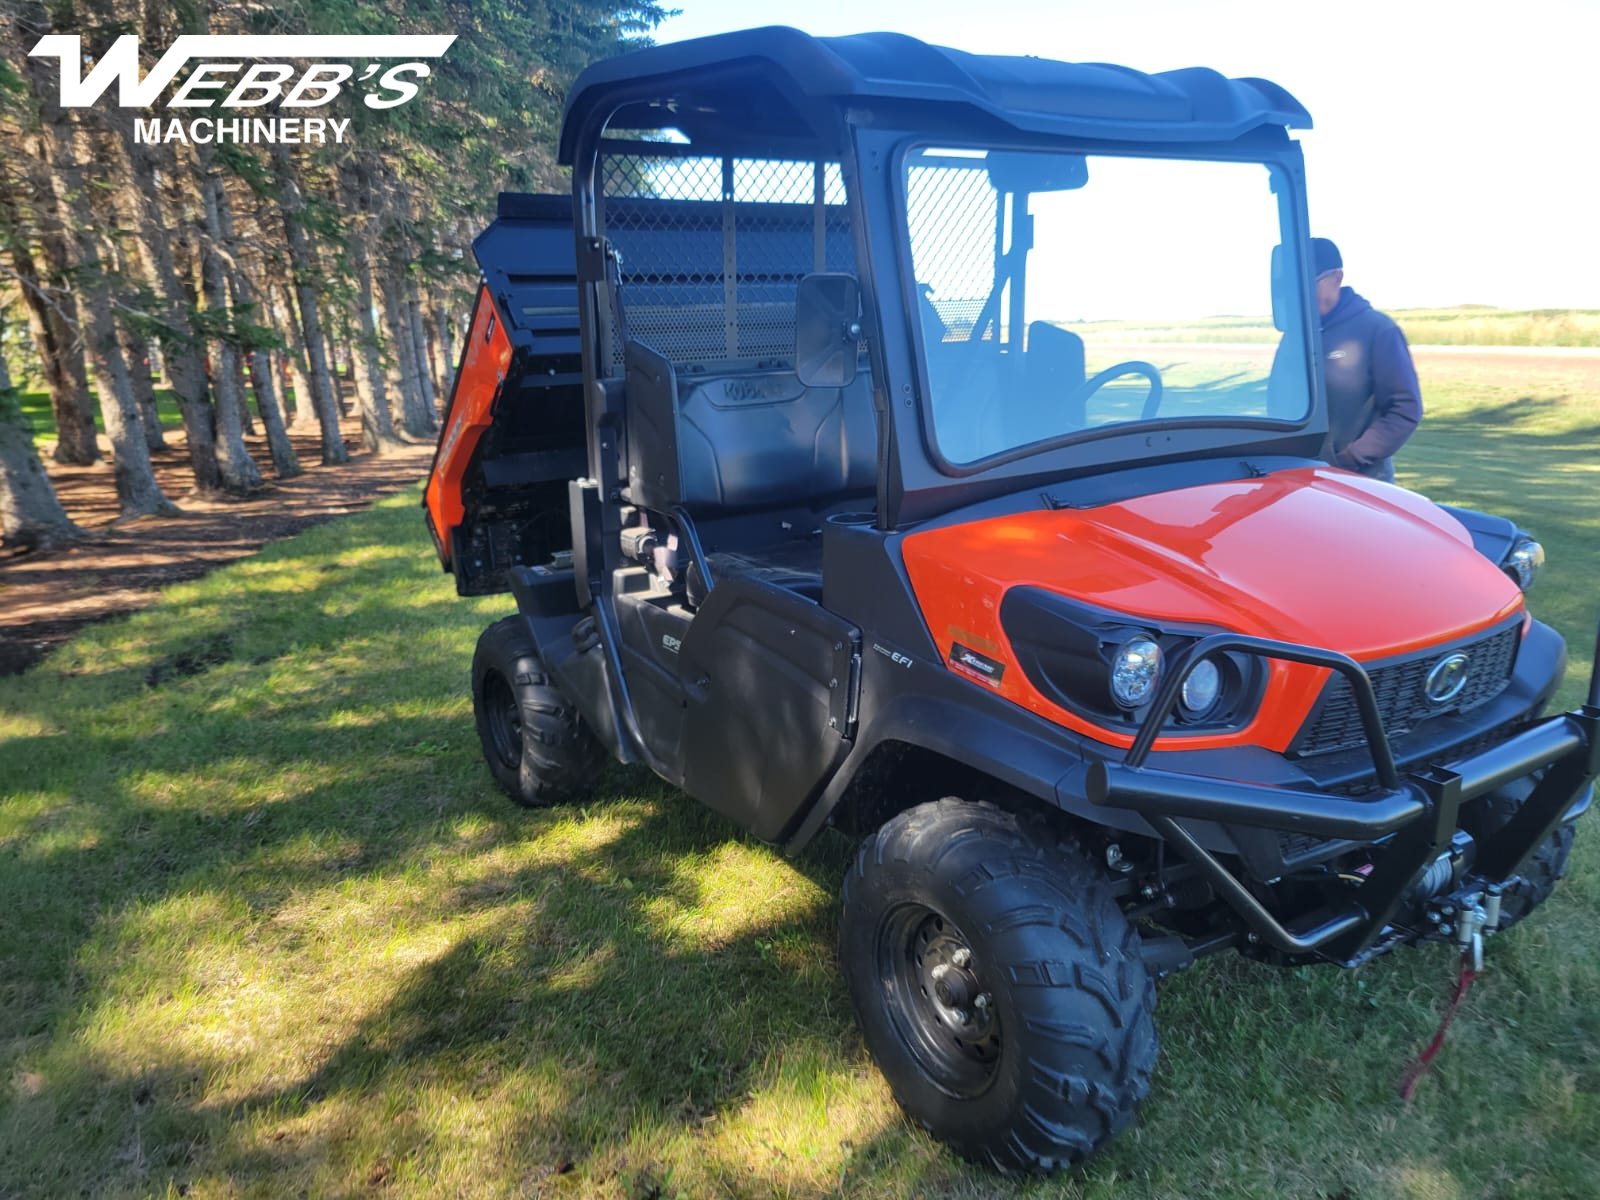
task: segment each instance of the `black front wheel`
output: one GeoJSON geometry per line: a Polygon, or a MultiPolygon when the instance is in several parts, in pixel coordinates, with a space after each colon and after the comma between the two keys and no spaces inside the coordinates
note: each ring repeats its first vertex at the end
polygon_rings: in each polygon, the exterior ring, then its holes
{"type": "Polygon", "coordinates": [[[1144,966],[1137,935],[1118,907],[1102,874],[1069,848],[993,806],[948,799],[911,809],[888,822],[863,847],[845,883],[840,945],[842,967],[865,1039],[900,1104],[911,1117],[964,1156],[1007,1171],[1054,1169],[1084,1159],[1126,1127],[1146,1093],[1157,1056],[1153,983],[1144,966]]]}
{"type": "MultiPolygon", "coordinates": [[[[1561,822],[1529,855],[1519,869],[1519,886],[1508,891],[1502,903],[1500,928],[1505,929],[1525,918],[1552,894],[1557,884],[1565,875],[1576,829],[1575,822],[1561,822]]],[[[1519,790],[1508,789],[1493,793],[1463,809],[1461,824],[1475,839],[1487,842],[1497,836],[1518,813],[1533,784],[1527,783],[1519,790]]]]}
{"type": "Polygon", "coordinates": [[[525,806],[541,807],[578,798],[592,786],[603,767],[604,751],[575,708],[548,679],[524,621],[516,616],[497,621],[480,636],[472,664],[472,690],[477,729],[484,756],[494,778],[512,799],[525,806]]]}

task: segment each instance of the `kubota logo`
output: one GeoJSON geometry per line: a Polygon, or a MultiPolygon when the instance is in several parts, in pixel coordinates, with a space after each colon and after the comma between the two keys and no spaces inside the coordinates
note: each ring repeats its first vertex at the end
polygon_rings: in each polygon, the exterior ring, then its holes
{"type": "MultiPolygon", "coordinates": [[[[181,35],[141,80],[139,76],[139,39],[135,34],[118,37],[85,75],[82,39],[75,35],[42,36],[29,56],[59,59],[61,105],[68,108],[92,107],[115,82],[119,107],[149,109],[191,63],[196,63],[166,103],[166,108],[279,109],[317,109],[331,102],[349,87],[367,107],[380,110],[400,106],[415,97],[432,68],[423,60],[439,58],[454,40],[454,35],[181,35]],[[404,59],[385,68],[381,60],[404,59]],[[276,59],[304,60],[300,66],[276,59]],[[367,64],[358,78],[355,64],[367,64]]],[[[342,140],[350,120],[295,118],[258,119],[135,120],[138,141],[250,142],[342,140]]]]}
{"type": "Polygon", "coordinates": [[[1468,668],[1469,657],[1464,653],[1453,653],[1436,662],[1425,679],[1424,690],[1428,699],[1435,704],[1443,704],[1457,697],[1468,683],[1468,668]]]}

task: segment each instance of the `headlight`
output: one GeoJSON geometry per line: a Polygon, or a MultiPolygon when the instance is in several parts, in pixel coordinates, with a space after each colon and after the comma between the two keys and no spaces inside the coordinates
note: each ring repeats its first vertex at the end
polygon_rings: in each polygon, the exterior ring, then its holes
{"type": "Polygon", "coordinates": [[[1529,537],[1521,536],[1515,542],[1501,565],[1506,574],[1525,592],[1531,588],[1546,557],[1541,544],[1529,537]]]}
{"type": "Polygon", "coordinates": [[[1180,701],[1189,716],[1202,716],[1216,704],[1221,691],[1221,673],[1215,662],[1208,658],[1200,661],[1188,673],[1181,688],[1180,701]]]}
{"type": "Polygon", "coordinates": [[[1123,733],[1137,728],[1165,683],[1180,683],[1169,678],[1177,654],[1188,663],[1164,729],[1172,734],[1199,735],[1242,728],[1257,712],[1268,677],[1266,660],[1243,652],[1223,651],[1196,661],[1188,654],[1195,641],[1218,630],[1196,625],[1164,627],[1151,620],[1098,608],[1038,587],[1020,586],[1009,589],[1001,605],[1001,623],[1023,675],[1043,698],[1100,727],[1123,733]]]}
{"type": "Polygon", "coordinates": [[[1162,655],[1159,645],[1148,636],[1139,635],[1124,643],[1116,652],[1111,665],[1110,688],[1112,697],[1119,706],[1129,709],[1138,708],[1150,699],[1160,674],[1162,655]]]}

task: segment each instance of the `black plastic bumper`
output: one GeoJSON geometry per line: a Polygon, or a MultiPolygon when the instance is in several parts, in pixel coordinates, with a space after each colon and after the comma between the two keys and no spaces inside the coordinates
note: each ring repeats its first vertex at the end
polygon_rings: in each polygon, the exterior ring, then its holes
{"type": "Polygon", "coordinates": [[[1600,636],[1586,705],[1540,722],[1497,745],[1445,767],[1432,766],[1400,779],[1367,674],[1356,661],[1326,650],[1222,633],[1198,641],[1173,667],[1124,761],[1093,763],[1087,776],[1090,801],[1136,812],[1199,868],[1266,944],[1291,955],[1317,952],[1348,962],[1374,943],[1420,877],[1451,842],[1461,805],[1531,775],[1540,779],[1510,824],[1480,849],[1474,873],[1491,883],[1504,882],[1552,831],[1600,773],[1600,636]],[[1234,650],[1328,667],[1348,678],[1360,711],[1380,790],[1360,798],[1180,774],[1144,767],[1154,741],[1173,709],[1189,666],[1206,655],[1234,650]],[[1278,922],[1236,877],[1177,822],[1191,819],[1364,842],[1392,838],[1375,871],[1342,905],[1289,928],[1278,922]]]}

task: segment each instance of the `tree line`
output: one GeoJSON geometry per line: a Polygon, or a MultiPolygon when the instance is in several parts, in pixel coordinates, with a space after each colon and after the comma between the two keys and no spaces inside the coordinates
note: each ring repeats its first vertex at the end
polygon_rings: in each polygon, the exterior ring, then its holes
{"type": "Polygon", "coordinates": [[[434,435],[475,276],[469,242],[491,217],[497,190],[566,190],[554,153],[565,89],[583,65],[642,44],[666,12],[652,0],[399,0],[381,8],[350,0],[265,4],[245,0],[0,0],[0,348],[0,533],[23,545],[49,545],[81,536],[55,497],[18,402],[14,364],[51,398],[59,464],[90,464],[101,458],[94,418],[103,420],[123,517],[176,512],[156,480],[150,452],[165,445],[149,364],[157,363],[179,409],[196,492],[246,494],[264,482],[243,438],[258,418],[277,478],[301,471],[288,431],[317,433],[323,464],[344,463],[339,375],[352,382],[364,448],[375,453],[434,435]],[[135,119],[272,116],[270,109],[167,108],[184,71],[149,111],[117,107],[115,84],[89,108],[63,107],[57,60],[28,53],[50,33],[82,36],[86,74],[120,35],[137,34],[141,71],[148,71],[179,35],[192,34],[457,34],[410,103],[377,110],[341,97],[322,111],[348,122],[338,143],[147,141],[136,136],[135,119]]]}

